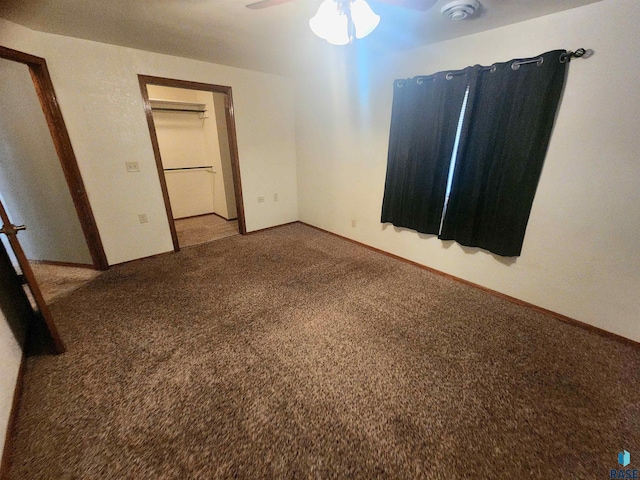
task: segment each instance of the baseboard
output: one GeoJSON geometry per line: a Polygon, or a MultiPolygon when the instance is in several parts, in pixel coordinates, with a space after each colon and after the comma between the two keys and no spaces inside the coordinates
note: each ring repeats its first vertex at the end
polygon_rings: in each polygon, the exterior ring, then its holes
{"type": "Polygon", "coordinates": [[[59,266],[66,267],[83,268],[87,269],[98,270],[93,264],[85,264],[69,262],[54,261],[46,260],[33,260],[29,259],[28,261],[31,263],[47,265],[59,266]]]}
{"type": "Polygon", "coordinates": [[[561,321],[592,331],[596,333],[636,347],[640,347],[640,343],[633,340],[611,332],[581,321],[516,298],[500,292],[438,270],[371,246],[307,223],[300,221],[298,223],[334,236],[403,262],[416,266],[420,268],[486,292],[492,295],[506,300],[513,303],[547,315],[555,318],[561,321]]]}
{"type": "Polygon", "coordinates": [[[174,218],[174,221],[181,220],[185,220],[212,215],[214,215],[226,221],[231,221],[239,219],[237,217],[233,218],[227,218],[215,212],[210,212],[208,213],[207,213],[195,215],[184,217],[174,218]]]}
{"type": "Polygon", "coordinates": [[[26,361],[26,356],[23,350],[22,357],[17,377],[7,428],[0,466],[0,480],[8,479],[10,465],[11,443],[18,413],[22,390],[26,361]]]}
{"type": "Polygon", "coordinates": [[[233,218],[227,218],[222,215],[221,215],[217,213],[213,212],[213,216],[214,215],[226,221],[231,221],[238,220],[238,218],[237,217],[233,218]]]}
{"type": "Polygon", "coordinates": [[[196,218],[205,216],[214,215],[216,214],[213,212],[209,212],[207,213],[206,213],[194,215],[183,217],[179,217],[172,219],[175,221],[180,220],[184,220],[196,218]]]}
{"type": "Polygon", "coordinates": [[[176,253],[176,251],[172,250],[170,251],[164,252],[144,257],[134,259],[110,265],[111,266],[119,266],[137,262],[144,260],[147,260],[159,257],[170,254],[176,253]]]}
{"type": "MultiPolygon", "coordinates": [[[[251,235],[282,227],[299,223],[304,224],[304,222],[297,221],[293,221],[291,222],[290,222],[261,229],[256,230],[249,232],[248,232],[244,235],[251,235]]],[[[309,225],[307,225],[311,227],[313,226],[309,225]]],[[[330,233],[332,232],[328,232],[326,233],[330,233]]],[[[317,227],[312,227],[315,228],[317,227]]]]}

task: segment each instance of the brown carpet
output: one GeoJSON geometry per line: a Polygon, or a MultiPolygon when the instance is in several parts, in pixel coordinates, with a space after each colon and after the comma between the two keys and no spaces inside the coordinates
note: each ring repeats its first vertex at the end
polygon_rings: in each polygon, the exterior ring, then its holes
{"type": "Polygon", "coordinates": [[[30,265],[36,277],[39,287],[46,302],[49,303],[56,299],[68,294],[99,275],[99,271],[88,268],[71,267],[41,263],[36,261],[30,261],[30,265]]]}
{"type": "Polygon", "coordinates": [[[160,257],[116,267],[51,305],[69,352],[63,356],[30,356],[15,436],[10,479],[408,478],[451,479],[589,479],[608,478],[621,448],[640,455],[640,348],[562,322],[310,228],[297,224],[247,236],[236,236],[160,257]]]}
{"type": "Polygon", "coordinates": [[[213,214],[174,220],[180,247],[185,247],[199,244],[239,234],[238,220],[226,220],[213,214]]]}

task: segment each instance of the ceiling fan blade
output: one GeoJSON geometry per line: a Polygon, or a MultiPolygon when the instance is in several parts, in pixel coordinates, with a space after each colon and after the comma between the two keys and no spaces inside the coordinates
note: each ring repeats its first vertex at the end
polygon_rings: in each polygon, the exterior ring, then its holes
{"type": "Polygon", "coordinates": [[[262,0],[257,2],[246,5],[247,8],[252,9],[260,9],[279,5],[290,1],[292,0],[262,0]]]}
{"type": "Polygon", "coordinates": [[[383,3],[394,6],[416,10],[421,11],[425,11],[431,8],[438,0],[377,0],[378,2],[383,3]]]}

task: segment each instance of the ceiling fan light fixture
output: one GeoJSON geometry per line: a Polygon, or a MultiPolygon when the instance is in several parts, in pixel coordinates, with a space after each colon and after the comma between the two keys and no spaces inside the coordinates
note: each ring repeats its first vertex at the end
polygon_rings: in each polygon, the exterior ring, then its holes
{"type": "Polygon", "coordinates": [[[381,17],[374,13],[365,0],[354,0],[351,4],[351,14],[355,29],[355,36],[359,39],[363,38],[370,34],[378,25],[381,17]]]}
{"type": "Polygon", "coordinates": [[[359,39],[368,35],[376,28],[380,21],[380,17],[374,13],[365,0],[323,0],[315,16],[309,20],[309,26],[313,33],[333,45],[345,45],[351,43],[353,34],[359,39]]]}
{"type": "Polygon", "coordinates": [[[346,14],[340,11],[337,3],[333,0],[324,0],[321,4],[315,16],[309,20],[309,26],[313,33],[319,37],[334,45],[347,45],[350,41],[348,30],[348,19],[346,14]]]}
{"type": "Polygon", "coordinates": [[[346,45],[350,43],[351,39],[348,33],[348,20],[346,15],[341,15],[339,20],[335,22],[333,29],[325,38],[328,43],[339,46],[346,45]]]}

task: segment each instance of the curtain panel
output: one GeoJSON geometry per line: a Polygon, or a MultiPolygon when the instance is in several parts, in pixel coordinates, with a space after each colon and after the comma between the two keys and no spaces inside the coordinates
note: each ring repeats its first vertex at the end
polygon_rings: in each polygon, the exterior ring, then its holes
{"type": "Polygon", "coordinates": [[[441,222],[448,172],[454,143],[441,140],[454,137],[467,84],[463,75],[447,80],[445,71],[434,75],[394,81],[391,128],[385,189],[382,210],[382,222],[415,230],[422,233],[438,234],[441,222]]]}
{"type": "Polygon", "coordinates": [[[443,240],[454,240],[463,245],[482,248],[503,256],[516,256],[520,255],[531,208],[550,138],[565,79],[568,60],[565,50],[555,50],[531,59],[517,59],[487,67],[478,65],[461,70],[395,82],[386,184],[383,205],[382,222],[413,229],[423,233],[437,234],[443,240]],[[449,200],[445,205],[446,186],[462,101],[467,87],[469,93],[457,150],[449,200]],[[419,85],[417,79],[435,79],[431,82],[424,81],[419,85]]]}

